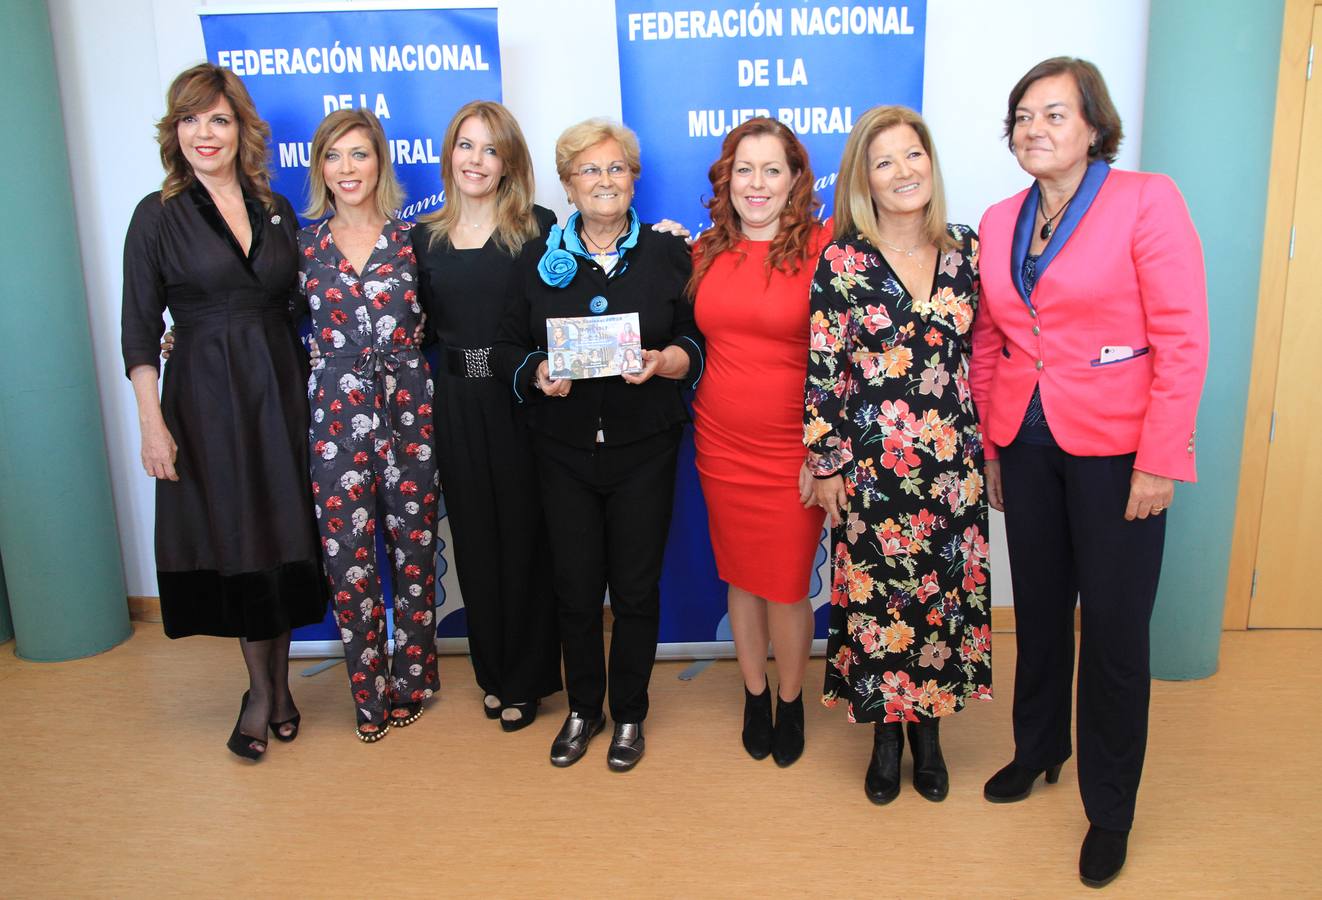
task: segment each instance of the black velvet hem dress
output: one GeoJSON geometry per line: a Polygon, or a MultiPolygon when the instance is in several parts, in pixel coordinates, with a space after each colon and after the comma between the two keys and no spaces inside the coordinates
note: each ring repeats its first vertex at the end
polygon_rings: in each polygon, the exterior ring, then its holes
{"type": "Polygon", "coordinates": [[[175,324],[175,346],[164,373],[160,410],[179,449],[175,465],[180,480],[156,482],[156,563],[165,631],[172,638],[198,634],[265,640],[324,617],[327,591],[312,504],[306,437],[309,415],[305,392],[308,358],[295,337],[290,304],[297,287],[297,219],[288,201],[278,195],[271,210],[244,190],[253,240],[245,255],[204,187],[198,183],[162,203],[159,192],[147,196],[136,208],[125,244],[122,343],[126,372],[140,365],[158,366],[164,312],[168,307],[175,324]]]}

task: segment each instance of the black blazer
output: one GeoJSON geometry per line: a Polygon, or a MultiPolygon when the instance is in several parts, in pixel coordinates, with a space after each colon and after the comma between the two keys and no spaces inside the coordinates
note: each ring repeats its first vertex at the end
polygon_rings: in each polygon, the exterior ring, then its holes
{"type": "Polygon", "coordinates": [[[546,250],[546,237],[527,242],[510,283],[510,292],[492,353],[493,374],[512,386],[517,400],[527,407],[529,425],[540,433],[573,446],[592,449],[599,429],[607,445],[620,445],[643,439],[690,420],[681,389],[695,387],[703,373],[705,346],[694,320],[694,307],[684,292],[692,267],[690,249],[681,238],[652,231],[649,225],[641,224],[636,245],[624,251],[610,276],[591,258],[577,256],[578,269],[570,283],[558,289],[543,282],[537,266],[546,250]],[[691,367],[682,381],[657,376],[640,385],[631,385],[618,376],[576,380],[565,398],[546,398],[534,385],[537,367],[546,357],[546,318],[592,315],[591,302],[600,296],[607,300],[603,314],[638,312],[643,348],[654,349],[677,345],[688,354],[691,367]]]}

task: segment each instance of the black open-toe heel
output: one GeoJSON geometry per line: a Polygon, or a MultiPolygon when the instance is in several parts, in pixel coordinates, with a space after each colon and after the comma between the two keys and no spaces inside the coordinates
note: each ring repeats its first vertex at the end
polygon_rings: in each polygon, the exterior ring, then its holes
{"type": "Polygon", "coordinates": [[[273,721],[269,723],[271,731],[276,739],[284,743],[289,743],[297,738],[301,721],[301,714],[296,713],[293,717],[284,721],[278,722],[273,721]],[[288,735],[285,734],[280,730],[287,727],[291,729],[288,735]]]}
{"type": "Polygon", "coordinates": [[[359,740],[365,743],[374,743],[386,736],[390,729],[391,723],[388,718],[380,723],[368,722],[362,724],[376,727],[377,731],[367,732],[362,731],[362,726],[358,726],[355,731],[359,740]]]}
{"type": "Polygon", "coordinates": [[[395,705],[392,705],[389,715],[389,720],[391,727],[404,728],[414,723],[421,717],[423,710],[423,704],[420,702],[395,705]],[[399,710],[408,713],[403,716],[395,715],[399,710]]]}
{"type": "Polygon", "coordinates": [[[499,719],[501,714],[502,707],[497,696],[493,694],[485,694],[483,700],[483,707],[486,718],[492,720],[499,719]],[[487,705],[486,700],[489,697],[497,700],[497,705],[494,707],[487,705]]]}
{"type": "Polygon", "coordinates": [[[268,741],[265,736],[257,737],[244,734],[240,730],[240,724],[249,699],[249,692],[245,691],[242,697],[240,712],[232,732],[227,742],[228,749],[234,754],[242,758],[258,762],[264,755],[268,741]],[[262,750],[256,750],[251,746],[254,741],[262,745],[262,750]]]}
{"type": "Polygon", "coordinates": [[[521,714],[518,719],[510,720],[501,716],[500,722],[502,730],[506,732],[515,732],[531,725],[537,716],[540,700],[519,703],[509,703],[503,708],[517,710],[521,714]]]}

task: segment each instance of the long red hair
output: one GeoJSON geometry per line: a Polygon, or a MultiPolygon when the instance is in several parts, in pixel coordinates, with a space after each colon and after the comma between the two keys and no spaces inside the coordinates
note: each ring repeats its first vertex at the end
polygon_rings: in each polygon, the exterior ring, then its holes
{"type": "Polygon", "coordinates": [[[746,137],[769,135],[780,139],[794,182],[779,221],[779,229],[771,244],[767,258],[768,275],[773,268],[791,275],[814,255],[814,235],[821,226],[813,215],[822,204],[813,194],[813,176],[807,151],[792,130],[776,119],[758,117],[747,120],[729,132],[723,142],[720,156],[710,167],[708,176],[712,187],[712,197],[704,204],[711,214],[712,227],[701,235],[694,248],[694,267],[688,288],[690,297],[695,297],[698,287],[711,265],[720,254],[734,249],[743,238],[738,217],[732,204],[730,186],[735,156],[739,143],[746,137]]]}

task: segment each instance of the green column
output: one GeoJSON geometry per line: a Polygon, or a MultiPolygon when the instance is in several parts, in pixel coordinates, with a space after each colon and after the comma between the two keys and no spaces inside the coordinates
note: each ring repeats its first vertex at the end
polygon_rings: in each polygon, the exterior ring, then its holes
{"type": "Polygon", "coordinates": [[[2,559],[0,559],[0,643],[8,642],[13,636],[13,630],[12,619],[9,608],[7,589],[5,584],[2,559]]]}
{"type": "Polygon", "coordinates": [[[1284,3],[1280,0],[1245,3],[1226,0],[1162,0],[1151,4],[1141,169],[1169,174],[1183,191],[1204,246],[1212,333],[1209,369],[1198,421],[1198,484],[1178,486],[1169,524],[1161,584],[1151,631],[1153,674],[1160,679],[1204,678],[1216,672],[1240,463],[1243,420],[1251,364],[1284,3]]]}
{"type": "Polygon", "coordinates": [[[0,546],[17,653],[27,659],[52,662],[104,651],[130,636],[124,576],[110,488],[103,427],[95,377],[62,114],[46,3],[29,0],[2,0],[4,28],[0,29],[0,104],[11,124],[5,189],[0,195],[0,220],[7,222],[3,267],[12,276],[3,302],[5,318],[0,338],[0,546]],[[29,286],[14,273],[34,272],[29,286]]]}

